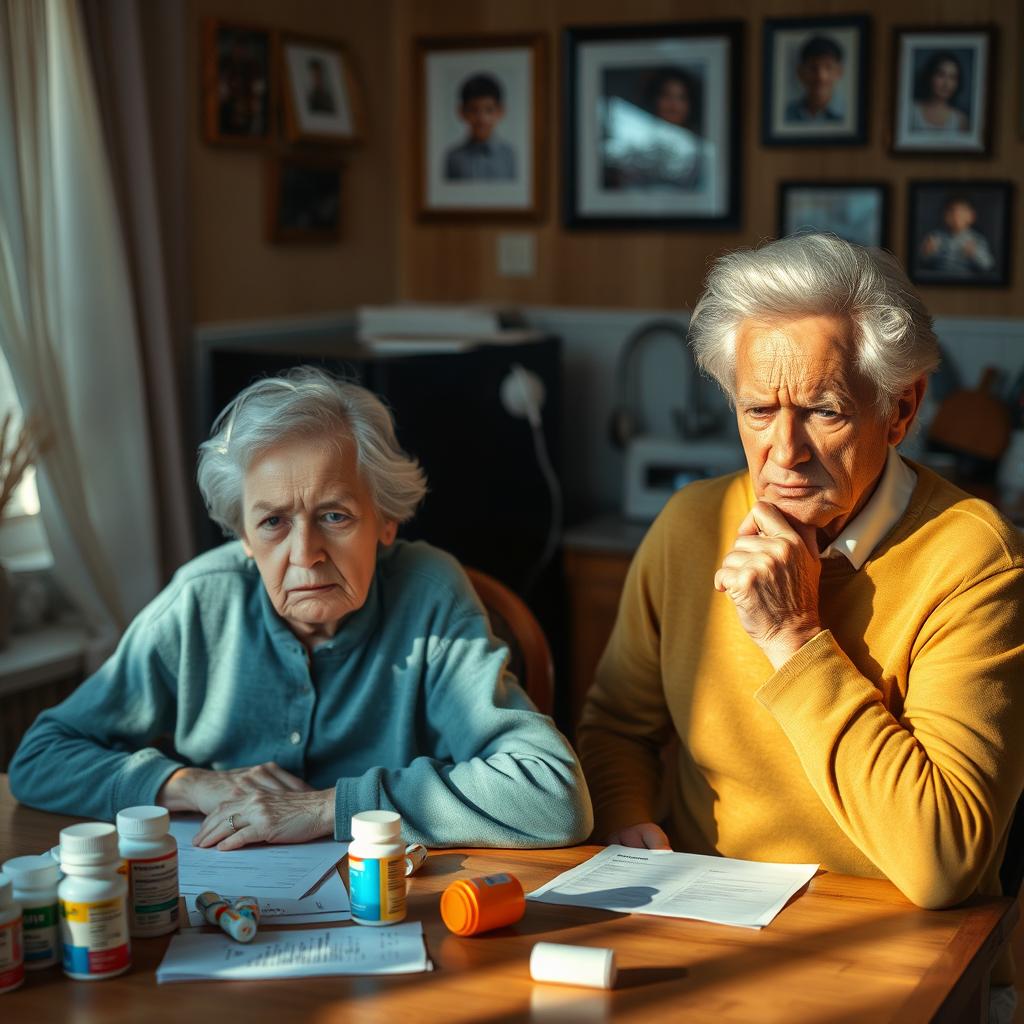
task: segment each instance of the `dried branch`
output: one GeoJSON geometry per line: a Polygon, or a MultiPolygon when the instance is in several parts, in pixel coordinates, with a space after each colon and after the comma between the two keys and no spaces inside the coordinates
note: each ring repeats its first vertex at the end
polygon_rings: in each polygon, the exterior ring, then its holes
{"type": "Polygon", "coordinates": [[[30,419],[25,421],[15,437],[11,428],[12,414],[9,412],[4,415],[0,428],[0,516],[1,518],[14,492],[22,481],[25,471],[36,459],[48,442],[48,438],[39,439],[36,424],[30,419]]]}

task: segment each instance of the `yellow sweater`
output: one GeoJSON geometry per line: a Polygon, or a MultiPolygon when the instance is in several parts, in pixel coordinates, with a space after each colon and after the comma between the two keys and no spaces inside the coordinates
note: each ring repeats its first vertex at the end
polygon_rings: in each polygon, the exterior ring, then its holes
{"type": "Polygon", "coordinates": [[[975,891],[999,894],[998,869],[1012,812],[1024,779],[1024,542],[989,505],[964,493],[921,466],[914,466],[919,478],[908,509],[858,572],[842,557],[822,561],[819,610],[824,629],[777,672],[742,629],[730,598],[713,590],[713,578],[754,500],[746,473],[692,484],[675,496],[651,528],[630,568],[613,632],[584,709],[578,744],[597,813],[598,837],[639,822],[664,820],[660,751],[675,736],[667,774],[668,830],[675,849],[765,861],[818,862],[837,873],[888,878],[914,903],[931,909],[957,903],[975,891]]]}

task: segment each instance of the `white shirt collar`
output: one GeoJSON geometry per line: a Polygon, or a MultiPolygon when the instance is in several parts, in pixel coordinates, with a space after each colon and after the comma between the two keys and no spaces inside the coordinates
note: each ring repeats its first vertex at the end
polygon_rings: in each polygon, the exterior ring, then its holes
{"type": "Polygon", "coordinates": [[[845,556],[856,571],[861,568],[884,537],[903,515],[908,507],[917,481],[916,473],[904,462],[894,447],[889,446],[885,467],[874,492],[863,508],[821,554],[822,558],[845,556]]]}

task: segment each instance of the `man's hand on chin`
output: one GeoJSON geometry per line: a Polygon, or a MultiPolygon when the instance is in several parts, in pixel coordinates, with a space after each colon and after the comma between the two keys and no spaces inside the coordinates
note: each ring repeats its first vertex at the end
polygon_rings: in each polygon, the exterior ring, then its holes
{"type": "Polygon", "coordinates": [[[789,521],[777,507],[759,500],[740,526],[734,548],[727,554],[715,576],[714,587],[732,599],[744,629],[777,670],[821,629],[818,613],[820,563],[815,527],[789,521]]]}

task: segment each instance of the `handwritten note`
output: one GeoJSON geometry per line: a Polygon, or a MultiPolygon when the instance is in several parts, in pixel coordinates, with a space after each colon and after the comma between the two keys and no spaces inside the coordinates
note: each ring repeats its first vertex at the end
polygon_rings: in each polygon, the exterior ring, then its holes
{"type": "Polygon", "coordinates": [[[200,980],[246,980],[277,979],[335,975],[416,973],[433,969],[425,948],[421,922],[412,922],[381,928],[367,928],[357,925],[335,928],[289,931],[260,931],[250,945],[240,945],[221,933],[190,932],[174,935],[156,974],[159,984],[200,980]]]}
{"type": "Polygon", "coordinates": [[[765,863],[663,851],[636,849],[612,845],[528,895],[529,899],[543,902],[697,920],[759,929],[771,922],[788,901],[815,873],[819,865],[765,863]]]}

